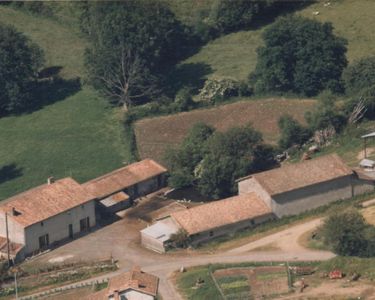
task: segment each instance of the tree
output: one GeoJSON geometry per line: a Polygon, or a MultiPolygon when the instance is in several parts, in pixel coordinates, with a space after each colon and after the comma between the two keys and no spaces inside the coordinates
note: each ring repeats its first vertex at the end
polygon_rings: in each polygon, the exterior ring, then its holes
{"type": "Polygon", "coordinates": [[[20,111],[30,105],[32,85],[33,81],[36,80],[38,71],[42,65],[44,60],[43,51],[35,44],[30,41],[26,36],[19,32],[12,26],[5,25],[0,23],[0,114],[20,111]]]}
{"type": "Polygon", "coordinates": [[[300,146],[304,143],[310,138],[311,134],[310,130],[309,130],[301,125],[294,119],[289,115],[284,115],[278,120],[278,125],[281,133],[279,141],[279,146],[283,149],[287,149],[294,145],[300,146]]]}
{"type": "Polygon", "coordinates": [[[235,180],[256,171],[260,171],[268,168],[275,163],[273,156],[273,148],[263,146],[262,135],[249,126],[230,128],[226,133],[216,132],[206,143],[207,152],[203,158],[198,181],[198,188],[203,194],[211,196],[218,199],[228,196],[236,192],[235,180]]]}
{"type": "Polygon", "coordinates": [[[95,87],[111,95],[112,101],[125,105],[132,104],[135,99],[142,102],[150,100],[157,90],[155,87],[161,74],[178,60],[182,54],[185,44],[185,35],[184,28],[165,4],[159,1],[149,0],[130,1],[88,2],[81,7],[81,27],[88,36],[90,45],[85,54],[85,63],[87,67],[89,77],[95,87]]]}
{"type": "Polygon", "coordinates": [[[352,209],[347,211],[332,214],[325,220],[322,229],[322,234],[324,242],[331,247],[334,252],[340,255],[349,256],[358,256],[362,254],[363,250],[367,248],[367,242],[365,236],[365,232],[368,226],[363,217],[358,211],[352,209]]]}
{"type": "Polygon", "coordinates": [[[345,90],[348,95],[355,96],[361,95],[363,90],[375,87],[375,56],[370,56],[357,61],[350,65],[345,69],[343,73],[343,77],[345,84],[345,90]]]}
{"type": "Polygon", "coordinates": [[[182,229],[179,229],[177,232],[171,235],[170,240],[173,246],[177,248],[185,248],[189,245],[190,239],[188,234],[186,230],[182,229]]]}
{"type": "Polygon", "coordinates": [[[281,17],[263,32],[264,46],[257,49],[258,57],[256,68],[254,72],[250,76],[250,80],[254,87],[255,91],[259,93],[272,92],[292,92],[312,97],[324,89],[329,89],[335,91],[339,91],[341,74],[347,63],[345,55],[347,42],[342,38],[338,37],[333,34],[333,26],[329,23],[320,23],[317,21],[295,16],[281,17]]]}

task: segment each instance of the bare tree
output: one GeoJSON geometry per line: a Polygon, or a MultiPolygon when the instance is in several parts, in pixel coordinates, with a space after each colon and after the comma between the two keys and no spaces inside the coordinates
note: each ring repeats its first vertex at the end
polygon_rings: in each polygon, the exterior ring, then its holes
{"type": "Polygon", "coordinates": [[[348,123],[350,124],[354,124],[356,123],[363,118],[367,110],[364,99],[361,97],[358,102],[353,109],[348,119],[348,123]]]}
{"type": "Polygon", "coordinates": [[[129,109],[136,99],[155,96],[159,91],[157,88],[157,80],[150,72],[137,53],[130,49],[124,48],[121,51],[120,61],[118,66],[108,67],[103,76],[99,78],[105,84],[105,91],[108,96],[113,99],[119,104],[122,105],[125,111],[129,109]]]}

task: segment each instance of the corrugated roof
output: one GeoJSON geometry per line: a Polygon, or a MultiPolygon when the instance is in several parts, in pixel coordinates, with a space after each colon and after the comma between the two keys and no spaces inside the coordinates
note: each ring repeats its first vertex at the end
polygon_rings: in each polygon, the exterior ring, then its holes
{"type": "Polygon", "coordinates": [[[22,193],[5,200],[5,202],[0,205],[0,210],[8,213],[9,218],[15,221],[24,227],[26,227],[49,218],[75,207],[83,204],[96,198],[86,191],[81,185],[71,178],[65,178],[50,184],[45,184],[22,193]],[[14,208],[17,213],[16,217],[12,215],[12,209],[14,208]]]}
{"type": "Polygon", "coordinates": [[[116,170],[112,172],[82,184],[87,190],[98,198],[102,198],[125,189],[125,188],[129,187],[163,173],[167,172],[167,169],[162,166],[154,161],[150,159],[146,159],[139,162],[131,164],[125,167],[116,170]]]}
{"type": "Polygon", "coordinates": [[[252,177],[256,179],[270,195],[275,195],[312,185],[331,180],[352,174],[353,172],[336,154],[332,154],[294,164],[290,164],[276,169],[255,174],[252,177]]]}
{"type": "Polygon", "coordinates": [[[179,225],[187,231],[189,235],[210,230],[227,225],[250,219],[271,213],[270,208],[254,193],[240,195],[229,198],[208,203],[185,210],[172,213],[171,216],[179,225]]]}
{"type": "Polygon", "coordinates": [[[163,242],[169,240],[171,235],[177,233],[179,229],[179,227],[172,218],[168,217],[168,218],[161,220],[150,226],[142,230],[141,229],[141,233],[146,234],[151,237],[155,239],[159,240],[163,242]]]}

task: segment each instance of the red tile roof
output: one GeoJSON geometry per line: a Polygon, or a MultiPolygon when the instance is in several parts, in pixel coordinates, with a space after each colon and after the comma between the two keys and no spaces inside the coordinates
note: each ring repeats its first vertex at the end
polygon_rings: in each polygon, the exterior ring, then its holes
{"type": "Polygon", "coordinates": [[[81,185],[71,178],[65,178],[50,184],[45,184],[14,196],[4,201],[0,206],[0,211],[8,213],[8,217],[24,227],[26,227],[59,214],[70,209],[88,202],[96,198],[86,191],[81,185]],[[13,207],[16,211],[18,215],[13,215],[12,213],[13,207]]]}
{"type": "Polygon", "coordinates": [[[271,213],[270,208],[254,193],[240,195],[225,199],[212,202],[184,210],[172,213],[171,216],[181,227],[187,231],[189,235],[211,230],[216,228],[266,215],[271,213]]]}
{"type": "Polygon", "coordinates": [[[252,175],[251,177],[255,178],[270,195],[275,195],[327,181],[353,174],[353,171],[341,160],[339,156],[335,154],[332,154],[294,164],[290,164],[279,168],[252,175]]]}
{"type": "Polygon", "coordinates": [[[139,162],[131,164],[125,167],[116,170],[103,176],[97,178],[82,184],[87,190],[98,198],[102,198],[110,195],[125,189],[136,184],[151,178],[167,172],[167,169],[162,166],[154,161],[150,159],[146,159],[139,162]]]}
{"type": "Polygon", "coordinates": [[[144,272],[138,267],[134,267],[131,271],[112,277],[109,281],[108,286],[106,289],[88,296],[85,300],[108,300],[110,296],[114,296],[115,292],[121,293],[126,291],[130,289],[155,297],[157,296],[159,279],[155,276],[144,272]]]}

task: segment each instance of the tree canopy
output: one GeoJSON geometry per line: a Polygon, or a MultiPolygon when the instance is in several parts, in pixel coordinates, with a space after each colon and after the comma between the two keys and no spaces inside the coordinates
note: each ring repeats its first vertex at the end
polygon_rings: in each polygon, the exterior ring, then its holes
{"type": "Polygon", "coordinates": [[[263,37],[265,45],[257,49],[258,57],[255,72],[250,75],[250,79],[257,93],[273,92],[291,92],[309,96],[313,96],[325,89],[330,89],[337,92],[340,88],[340,80],[343,70],[347,64],[346,55],[346,40],[334,35],[331,23],[323,23],[297,16],[290,16],[280,18],[263,32],[263,37]]]}
{"type": "Polygon", "coordinates": [[[270,167],[275,163],[273,148],[264,144],[260,133],[254,130],[251,126],[237,127],[230,129],[225,132],[214,132],[212,128],[204,124],[197,124],[192,129],[180,148],[167,153],[167,157],[170,167],[170,184],[175,187],[181,187],[189,185],[196,185],[202,194],[215,198],[222,198],[235,193],[236,189],[235,180],[256,171],[264,170],[270,167]]]}
{"type": "Polygon", "coordinates": [[[89,37],[90,45],[86,52],[85,58],[89,76],[95,86],[108,93],[115,102],[129,106],[134,102],[151,96],[157,92],[158,80],[163,71],[176,61],[182,55],[185,35],[183,27],[166,5],[159,1],[148,0],[132,1],[102,2],[87,2],[82,9],[81,22],[82,27],[89,37]]]}
{"type": "Polygon", "coordinates": [[[30,41],[26,36],[19,32],[12,26],[5,25],[0,23],[0,114],[11,112],[16,112],[21,110],[28,106],[31,98],[31,84],[37,77],[37,73],[43,63],[44,56],[42,50],[35,44],[30,41]]]}
{"type": "Polygon", "coordinates": [[[300,146],[310,138],[311,134],[310,130],[304,127],[297,122],[294,118],[289,115],[284,115],[278,120],[278,124],[281,133],[279,141],[279,145],[281,149],[286,149],[294,145],[300,146]]]}
{"type": "Polygon", "coordinates": [[[359,95],[363,91],[375,86],[375,56],[370,56],[372,57],[367,57],[355,62],[347,67],[343,73],[343,77],[345,84],[345,90],[348,95],[359,95]]]}

